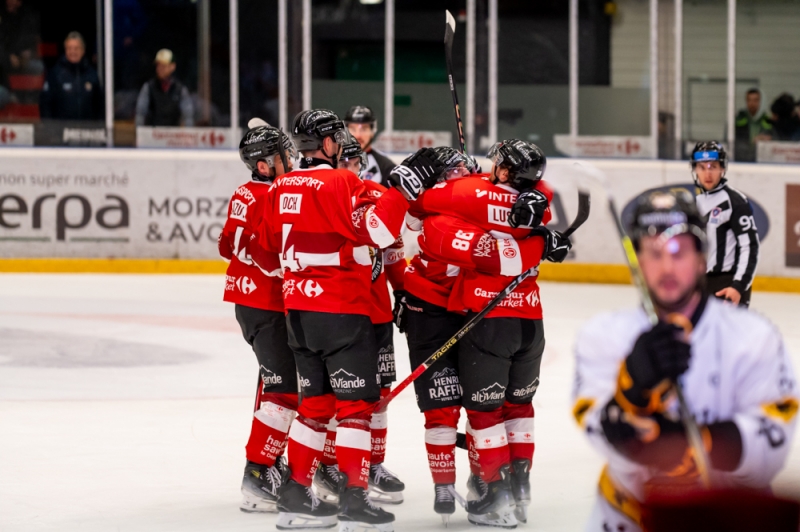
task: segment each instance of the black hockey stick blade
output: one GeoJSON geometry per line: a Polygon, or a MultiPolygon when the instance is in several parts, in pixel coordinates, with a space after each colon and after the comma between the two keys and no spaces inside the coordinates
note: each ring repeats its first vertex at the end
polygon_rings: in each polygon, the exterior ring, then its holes
{"type": "Polygon", "coordinates": [[[579,190],[578,205],[578,212],[572,224],[564,231],[563,236],[568,237],[572,235],[589,217],[591,205],[591,197],[588,191],[583,190],[579,190]]]}
{"type": "Polygon", "coordinates": [[[462,153],[467,154],[466,145],[463,129],[463,124],[460,113],[460,108],[455,84],[453,75],[452,56],[452,52],[456,23],[455,19],[450,12],[446,10],[446,19],[445,38],[444,38],[446,62],[448,81],[453,101],[456,123],[456,127],[459,138],[459,142],[462,153]]]}

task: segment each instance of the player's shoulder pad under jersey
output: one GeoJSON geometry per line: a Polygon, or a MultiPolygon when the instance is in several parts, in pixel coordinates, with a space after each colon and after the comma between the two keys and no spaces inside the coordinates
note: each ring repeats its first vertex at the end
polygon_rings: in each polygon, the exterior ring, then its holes
{"type": "Polygon", "coordinates": [[[369,180],[362,180],[366,193],[370,197],[379,197],[385,193],[389,189],[377,182],[369,180]]]}
{"type": "Polygon", "coordinates": [[[766,317],[755,311],[739,307],[710,297],[705,310],[698,323],[697,328],[706,326],[708,321],[716,328],[721,338],[736,339],[734,343],[743,347],[742,352],[756,352],[769,341],[783,338],[777,326],[766,317]]]}

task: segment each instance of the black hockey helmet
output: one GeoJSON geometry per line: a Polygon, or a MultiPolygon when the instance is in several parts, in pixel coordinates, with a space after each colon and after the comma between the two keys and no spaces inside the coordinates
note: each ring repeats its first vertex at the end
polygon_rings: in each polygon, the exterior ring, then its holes
{"type": "Polygon", "coordinates": [[[632,219],[628,228],[628,233],[637,251],[642,236],[650,236],[663,235],[666,240],[681,234],[690,234],[695,237],[698,251],[705,252],[707,239],[705,231],[706,223],[699,213],[694,197],[685,189],[674,189],[666,191],[656,191],[642,195],[638,198],[632,219]]]}
{"type": "Polygon", "coordinates": [[[723,170],[727,168],[727,153],[723,145],[717,141],[701,141],[696,144],[691,155],[691,166],[693,170],[698,163],[705,162],[718,161],[723,170]]]}
{"type": "Polygon", "coordinates": [[[517,139],[509,139],[497,143],[490,148],[487,157],[497,166],[507,167],[510,173],[510,183],[519,190],[524,190],[532,187],[543,177],[546,167],[546,158],[539,146],[517,139]]]}
{"type": "Polygon", "coordinates": [[[338,145],[343,145],[347,139],[346,134],[346,127],[339,117],[332,111],[325,109],[313,109],[300,112],[294,119],[292,127],[292,139],[300,152],[313,151],[322,148],[324,138],[331,136],[338,145]]]}
{"type": "Polygon", "coordinates": [[[432,148],[437,157],[444,165],[445,169],[442,173],[442,177],[446,179],[447,173],[459,166],[459,164],[463,164],[463,166],[471,174],[476,172],[475,161],[470,157],[449,146],[441,146],[432,148]]]}
{"type": "Polygon", "coordinates": [[[342,151],[339,159],[340,163],[346,163],[352,159],[358,158],[360,162],[359,171],[355,173],[359,176],[367,168],[367,157],[360,144],[356,138],[347,131],[347,139],[342,146],[342,151]]]}
{"type": "Polygon", "coordinates": [[[288,169],[288,159],[297,159],[297,151],[291,139],[281,130],[272,126],[265,125],[252,128],[247,131],[240,142],[239,149],[240,158],[251,171],[254,179],[261,180],[268,179],[274,176],[263,176],[258,171],[257,165],[258,161],[264,161],[270,168],[274,170],[273,155],[279,154],[285,170],[288,169]]]}
{"type": "Polygon", "coordinates": [[[345,124],[356,123],[363,123],[370,124],[373,130],[377,127],[377,118],[370,107],[357,105],[351,107],[346,114],[344,120],[345,124]]]}

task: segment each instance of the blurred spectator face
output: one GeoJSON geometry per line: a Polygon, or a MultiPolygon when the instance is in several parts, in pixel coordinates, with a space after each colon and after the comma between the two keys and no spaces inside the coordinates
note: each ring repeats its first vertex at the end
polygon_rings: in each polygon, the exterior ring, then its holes
{"type": "Polygon", "coordinates": [[[67,60],[71,63],[76,64],[80,62],[84,56],[85,50],[83,43],[77,39],[67,39],[64,43],[65,49],[65,53],[67,60]]]}
{"type": "Polygon", "coordinates": [[[757,92],[747,93],[746,100],[747,110],[751,116],[755,116],[759,110],[761,105],[761,98],[760,93],[757,92]]]}
{"type": "Polygon", "coordinates": [[[176,68],[176,63],[170,63],[156,62],[156,74],[157,78],[161,81],[166,81],[172,74],[176,68]]]}
{"type": "Polygon", "coordinates": [[[699,181],[703,188],[708,191],[716,187],[719,183],[722,177],[722,167],[718,161],[699,162],[695,167],[695,171],[699,181]]]}
{"type": "Polygon", "coordinates": [[[22,1],[20,0],[6,0],[6,8],[8,13],[16,13],[18,10],[22,5],[22,1]]]}
{"type": "Polygon", "coordinates": [[[374,135],[372,124],[364,123],[349,123],[347,126],[351,134],[356,138],[363,149],[365,149],[373,139],[374,135]]]}

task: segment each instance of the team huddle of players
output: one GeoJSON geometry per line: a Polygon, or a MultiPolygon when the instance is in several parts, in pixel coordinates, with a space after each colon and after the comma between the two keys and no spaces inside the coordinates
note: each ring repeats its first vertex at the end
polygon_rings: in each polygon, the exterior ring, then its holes
{"type": "MultiPolygon", "coordinates": [[[[238,188],[230,201],[229,216],[219,239],[220,254],[229,261],[224,300],[236,303],[236,316],[260,363],[260,377],[242,490],[244,511],[279,511],[278,528],[327,528],[339,522],[342,530],[392,530],[393,515],[373,503],[402,503],[403,483],[383,466],[387,426],[386,410],[374,410],[395,379],[393,323],[407,335],[412,367],[425,360],[515,277],[544,260],[563,261],[571,247],[568,239],[546,228],[552,193],[542,180],[546,158],[536,145],[514,139],[498,143],[490,150],[491,172],[481,174],[475,160],[449,147],[422,148],[387,173],[389,187],[358,176],[367,167],[367,154],[347,127],[364,123],[362,108],[354,108],[343,121],[331,111],[318,109],[301,112],[294,120],[290,136],[266,124],[250,128],[240,143],[240,156],[252,173],[252,180],[238,188]],[[420,253],[406,262],[401,231],[405,225],[420,232],[420,253]],[[300,169],[292,168],[299,151],[300,169]]],[[[466,338],[415,382],[418,403],[425,416],[425,442],[434,483],[435,510],[445,518],[455,511],[455,451],[460,410],[465,407],[468,420],[467,442],[472,470],[469,500],[464,502],[472,523],[514,527],[530,502],[528,475],[534,450],[532,398],[538,386],[540,362],[544,348],[541,303],[535,277],[529,277],[466,338]]]]}
{"type": "MultiPolygon", "coordinates": [[[[339,524],[342,531],[392,531],[394,518],[382,505],[402,503],[403,482],[384,467],[388,415],[382,402],[395,378],[393,325],[406,335],[412,368],[420,365],[520,274],[546,261],[563,262],[572,246],[568,238],[548,228],[552,193],[543,180],[546,159],[537,146],[514,138],[495,144],[487,154],[492,167],[483,174],[473,159],[449,147],[422,148],[394,168],[355,137],[375,130],[370,110],[357,106],[342,120],[328,109],[307,110],[295,117],[290,135],[266,124],[252,124],[240,143],[240,155],[253,177],[235,191],[219,242],[220,255],[229,260],[224,299],[233,303],[242,332],[258,358],[260,372],[242,489],[244,512],[278,512],[278,529],[328,528],[339,524]],[[404,226],[419,232],[419,254],[406,259],[401,235],[404,226]]],[[[710,298],[705,271],[725,278],[710,286],[716,296],[746,305],[758,250],[754,221],[741,218],[743,201],[724,182],[725,158],[719,146],[705,145],[694,151],[692,167],[704,194],[699,200],[673,190],[641,197],[629,229],[660,321],[653,327],[641,309],[605,315],[587,323],[576,345],[575,418],[607,460],[589,530],[640,530],[644,521],[640,504],[653,484],[697,485],[698,476],[669,383],[681,379],[709,451],[715,480],[724,485],[764,488],[784,465],[798,407],[792,369],[779,334],[761,317],[710,298]],[[730,233],[749,254],[721,246],[717,268],[707,258],[708,248],[730,233]],[[673,314],[683,314],[695,329],[689,339],[668,321],[673,314]],[[729,202],[701,213],[723,193],[729,202]],[[719,225],[713,239],[705,235],[706,223],[719,225]]],[[[529,473],[534,452],[532,399],[538,387],[544,340],[541,302],[536,277],[531,275],[414,383],[418,405],[425,418],[425,443],[434,487],[434,509],[446,523],[459,501],[473,524],[509,528],[526,521],[531,499],[529,473]],[[467,415],[466,442],[471,469],[466,501],[455,491],[457,427],[462,407],[467,415]]]]}

